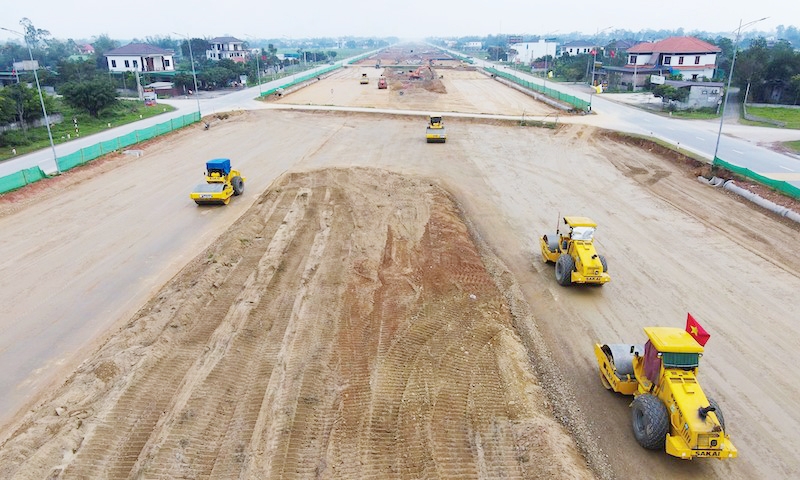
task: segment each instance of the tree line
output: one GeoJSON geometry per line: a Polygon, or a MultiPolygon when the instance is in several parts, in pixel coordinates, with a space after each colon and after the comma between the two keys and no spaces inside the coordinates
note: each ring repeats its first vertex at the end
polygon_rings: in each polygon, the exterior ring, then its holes
{"type": "MultiPolygon", "coordinates": [[[[778,40],[769,40],[763,35],[754,35],[743,40],[736,50],[736,57],[731,84],[740,88],[743,96],[747,94],[747,102],[800,105],[800,52],[794,46],[800,46],[800,32],[797,28],[779,26],[777,33],[783,36],[778,40]]],[[[573,82],[588,81],[594,56],[590,54],[571,55],[565,54],[558,57],[551,55],[532,60],[536,65],[547,61],[548,68],[557,78],[573,82]]],[[[717,66],[713,81],[727,82],[733,61],[734,43],[729,37],[705,35],[696,37],[722,49],[717,55],[717,66]]],[[[507,36],[490,36],[484,37],[464,37],[457,40],[458,44],[463,45],[469,41],[481,41],[486,58],[493,61],[506,62],[514,54],[507,43],[507,36]]],[[[612,35],[619,32],[612,33],[598,39],[599,49],[596,60],[606,66],[624,66],[628,60],[626,52],[618,46],[620,42],[612,35]]],[[[631,38],[644,38],[648,41],[674,36],[687,35],[680,29],[676,31],[660,31],[655,34],[632,34],[631,38]]],[[[538,37],[532,37],[531,41],[538,41],[538,37]]],[[[682,92],[673,92],[679,97],[682,92]]],[[[677,75],[672,79],[682,79],[677,75]]],[[[667,87],[654,87],[663,90],[667,87]]]]}
{"type": "MultiPolygon", "coordinates": [[[[21,20],[23,38],[0,45],[0,70],[10,72],[14,63],[29,60],[30,54],[28,48],[39,65],[37,72],[42,88],[55,90],[65,104],[96,117],[116,105],[119,89],[130,90],[136,88],[137,80],[134,72],[109,72],[105,53],[121,46],[121,42],[104,34],[93,38],[90,44],[93,51],[87,53],[85,46],[71,39],[65,41],[53,38],[49,31],[36,28],[28,18],[21,20]]],[[[245,62],[236,62],[226,59],[217,61],[208,59],[205,51],[210,49],[209,38],[174,39],[168,36],[159,36],[134,39],[130,43],[145,43],[175,52],[175,75],[172,80],[178,89],[187,92],[194,89],[194,71],[199,88],[209,90],[222,88],[241,81],[243,75],[252,83],[258,78],[280,73],[288,67],[304,63],[310,64],[334,61],[337,55],[338,40],[321,38],[308,41],[294,46],[286,57],[278,56],[278,49],[288,50],[289,42],[265,42],[266,46],[254,46],[244,41],[243,49],[247,52],[256,51],[248,56],[245,62]],[[317,45],[309,49],[305,44],[317,45]]],[[[23,126],[42,117],[42,110],[32,71],[13,71],[12,84],[0,89],[0,126],[17,123],[23,126]]],[[[372,48],[389,44],[387,40],[361,39],[349,39],[344,46],[352,48],[372,48]]],[[[44,95],[47,112],[55,112],[60,104],[49,95],[44,95]]],[[[156,74],[152,72],[139,72],[141,85],[150,83],[156,74]]]]}

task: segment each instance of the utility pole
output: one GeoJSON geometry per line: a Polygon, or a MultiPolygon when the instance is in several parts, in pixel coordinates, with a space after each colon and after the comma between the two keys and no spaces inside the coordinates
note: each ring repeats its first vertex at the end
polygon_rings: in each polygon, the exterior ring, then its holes
{"type": "Polygon", "coordinates": [[[189,49],[191,65],[195,88],[194,93],[196,100],[197,104],[197,108],[199,119],[202,119],[202,117],[198,93],[198,86],[196,73],[191,43],[191,39],[188,35],[184,35],[176,32],[172,32],[185,38],[188,44],[188,49],[189,49]]]}
{"type": "Polygon", "coordinates": [[[724,97],[724,100],[720,117],[719,129],[712,161],[712,168],[717,159],[724,117],[726,108],[733,74],[740,36],[742,28],[747,27],[767,19],[770,17],[765,17],[758,20],[752,21],[746,24],[742,25],[742,19],[740,22],[738,29],[737,29],[734,43],[734,47],[730,72],[728,77],[727,86],[724,97]]]}
{"type": "Polygon", "coordinates": [[[61,173],[59,168],[58,161],[51,130],[50,128],[50,124],[45,105],[37,72],[38,68],[38,64],[36,64],[32,54],[32,50],[27,36],[23,33],[12,30],[6,28],[0,27],[1,29],[23,37],[24,41],[29,52],[29,55],[33,70],[36,85],[39,96],[43,114],[43,117],[48,134],[49,140],[53,154],[53,158],[56,170],[57,173],[61,173]]]}

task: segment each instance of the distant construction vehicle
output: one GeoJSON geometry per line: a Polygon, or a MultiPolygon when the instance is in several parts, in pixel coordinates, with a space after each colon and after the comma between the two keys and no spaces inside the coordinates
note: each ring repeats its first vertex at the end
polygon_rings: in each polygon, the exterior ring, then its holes
{"type": "Polygon", "coordinates": [[[442,116],[438,114],[432,114],[429,118],[429,123],[426,130],[426,143],[445,143],[447,138],[446,131],[443,124],[442,116]]]}
{"type": "Polygon", "coordinates": [[[369,84],[369,78],[367,74],[368,73],[362,73],[361,76],[360,80],[360,84],[369,84]]]}
{"type": "Polygon", "coordinates": [[[719,406],[714,400],[705,395],[697,380],[699,359],[705,349],[695,336],[680,328],[658,327],[647,327],[643,329],[649,340],[643,345],[617,344],[595,344],[595,353],[599,366],[601,380],[606,389],[635,397],[631,405],[633,433],[639,444],[645,448],[655,450],[665,449],[667,454],[683,459],[702,458],[724,459],[737,457],[738,453],[726,432],[724,418],[719,406]]]}
{"type": "Polygon", "coordinates": [[[381,77],[378,81],[378,89],[387,89],[387,81],[385,77],[381,77]]]}
{"type": "Polygon", "coordinates": [[[424,65],[419,67],[414,71],[409,74],[409,79],[413,80],[417,80],[424,79],[423,72],[427,71],[431,80],[435,78],[435,74],[429,65],[424,65]]]}
{"type": "Polygon", "coordinates": [[[603,285],[610,280],[607,263],[604,256],[597,254],[593,242],[593,237],[597,224],[589,218],[573,216],[563,217],[564,227],[563,232],[557,228],[555,233],[546,234],[540,237],[541,252],[544,262],[555,262],[555,278],[561,286],[568,286],[574,283],[603,285]]]}
{"type": "Polygon", "coordinates": [[[226,158],[208,160],[206,163],[206,183],[197,185],[190,194],[190,198],[194,200],[198,205],[212,204],[221,205],[225,205],[229,203],[231,197],[241,195],[244,189],[244,180],[239,171],[231,168],[230,160],[226,158]]]}

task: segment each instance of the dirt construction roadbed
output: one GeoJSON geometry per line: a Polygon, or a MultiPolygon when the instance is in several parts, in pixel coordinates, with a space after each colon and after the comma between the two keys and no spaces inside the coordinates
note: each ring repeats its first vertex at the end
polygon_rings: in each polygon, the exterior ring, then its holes
{"type": "Polygon", "coordinates": [[[432,477],[539,478],[558,472],[571,478],[591,478],[570,436],[553,418],[521,342],[512,325],[513,317],[463,222],[458,207],[445,191],[425,180],[365,169],[333,170],[284,175],[230,231],[178,275],[54,395],[49,405],[5,446],[0,457],[2,478],[18,474],[40,479],[56,473],[71,478],[171,477],[344,478],[432,477]]]}
{"type": "MultiPolygon", "coordinates": [[[[431,145],[424,140],[425,119],[378,114],[265,110],[233,113],[207,130],[195,125],[146,143],[142,157],[113,155],[0,198],[0,289],[4,299],[0,325],[0,478],[621,478],[796,478],[800,467],[800,405],[797,294],[800,289],[800,260],[794,248],[800,227],[723,191],[701,184],[680,156],[581,125],[534,128],[516,123],[446,117],[448,143],[431,145]],[[683,461],[639,447],[631,432],[629,398],[607,392],[600,382],[592,344],[640,342],[644,325],[682,326],[688,311],[712,334],[700,367],[703,389],[718,400],[740,456],[730,461],[683,461]],[[542,263],[537,237],[554,230],[560,215],[586,215],[599,223],[596,244],[608,259],[611,281],[602,288],[563,288],[556,283],[552,265],[542,263]],[[229,157],[248,179],[247,191],[223,208],[199,207],[187,197],[208,158],[229,157]]],[[[353,105],[374,94],[399,111],[417,104],[445,113],[463,98],[479,98],[467,111],[530,111],[527,98],[492,93],[507,88],[487,78],[444,72],[442,95],[406,82],[363,93],[355,77],[322,79],[307,95],[327,94],[332,105],[353,105]]]]}

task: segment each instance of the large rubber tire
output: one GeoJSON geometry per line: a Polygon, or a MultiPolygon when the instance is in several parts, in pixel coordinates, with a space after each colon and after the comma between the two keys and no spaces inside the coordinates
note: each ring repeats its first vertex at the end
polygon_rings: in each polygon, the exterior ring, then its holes
{"type": "Polygon", "coordinates": [[[715,413],[720,424],[722,428],[723,432],[727,433],[725,423],[724,417],[721,409],[718,404],[714,399],[709,397],[708,400],[711,407],[712,405],[715,409],[715,413]]]}
{"type": "Polygon", "coordinates": [[[237,196],[242,194],[244,190],[244,183],[241,177],[240,176],[236,176],[231,180],[232,188],[233,186],[234,195],[237,196]]]}
{"type": "Polygon", "coordinates": [[[606,259],[603,255],[598,255],[600,261],[602,265],[603,270],[601,271],[605,272],[603,273],[608,272],[608,267],[606,259]]]}
{"type": "Polygon", "coordinates": [[[653,450],[664,450],[669,426],[669,420],[666,406],[656,397],[651,394],[641,394],[636,397],[632,404],[632,425],[635,438],[642,447],[653,450]]]}
{"type": "Polygon", "coordinates": [[[567,254],[563,254],[556,260],[555,271],[555,276],[558,283],[562,286],[569,286],[572,284],[571,275],[575,268],[574,258],[567,254]]]}

